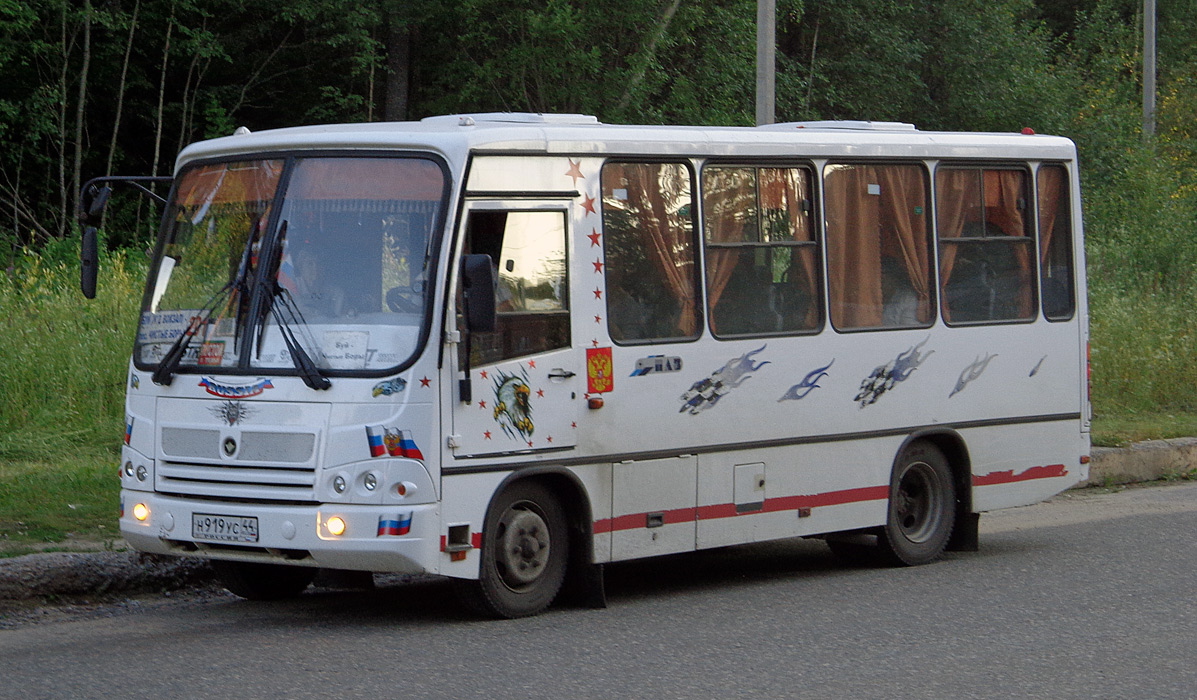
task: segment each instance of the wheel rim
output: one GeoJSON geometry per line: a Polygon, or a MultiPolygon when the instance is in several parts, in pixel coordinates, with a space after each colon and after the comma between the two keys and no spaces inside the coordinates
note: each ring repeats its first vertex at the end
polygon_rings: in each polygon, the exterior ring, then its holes
{"type": "Polygon", "coordinates": [[[543,516],[528,503],[512,504],[500,520],[496,541],[496,564],[500,580],[512,591],[520,592],[532,587],[545,571],[551,555],[551,543],[548,526],[543,516]]]}
{"type": "Polygon", "coordinates": [[[942,511],[942,490],[938,474],[930,464],[920,461],[910,463],[901,474],[894,497],[894,510],[895,520],[902,535],[911,542],[920,543],[928,541],[938,529],[942,511]]]}

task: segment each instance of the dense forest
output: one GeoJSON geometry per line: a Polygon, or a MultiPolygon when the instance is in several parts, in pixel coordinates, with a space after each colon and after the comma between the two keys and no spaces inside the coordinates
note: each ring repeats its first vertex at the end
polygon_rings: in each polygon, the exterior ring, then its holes
{"type": "MultiPolygon", "coordinates": [[[[83,306],[78,292],[78,238],[73,217],[80,183],[98,175],[169,175],[179,148],[199,139],[229,134],[240,125],[256,130],[300,124],[415,119],[434,114],[481,111],[581,112],[608,122],[749,125],[754,121],[756,0],[367,0],[359,3],[295,0],[0,0],[0,270],[0,357],[40,357],[36,366],[0,362],[0,454],[50,454],[65,425],[80,425],[79,442],[120,427],[123,372],[157,211],[142,197],[115,197],[102,233],[105,245],[100,298],[83,306]]],[[[777,120],[858,119],[905,121],[924,129],[1016,131],[1024,127],[1074,138],[1080,149],[1087,243],[1095,405],[1100,416],[1197,412],[1197,200],[1197,143],[1189,136],[1197,111],[1197,1],[1158,0],[1158,111],[1155,135],[1142,133],[1143,0],[777,0],[777,120]]]]}
{"type": "MultiPolygon", "coordinates": [[[[362,3],[250,0],[0,0],[0,237],[10,252],[69,236],[80,182],[104,174],[169,174],[175,153],[193,140],[228,134],[242,124],[253,130],[298,124],[414,119],[433,114],[466,111],[561,111],[591,113],[608,122],[751,124],[754,113],[756,8],[754,0],[371,0],[362,3]]],[[[908,121],[924,129],[1016,130],[1022,127],[1074,137],[1080,145],[1089,177],[1097,187],[1121,189],[1123,177],[1144,178],[1161,157],[1175,197],[1191,197],[1197,159],[1186,133],[1197,109],[1193,85],[1197,63],[1197,5],[1181,0],[1159,1],[1159,135],[1150,153],[1140,146],[1142,3],[1134,0],[782,0],[778,2],[777,121],[841,118],[908,121]]],[[[137,232],[110,230],[109,245],[129,245],[137,232]]]]}

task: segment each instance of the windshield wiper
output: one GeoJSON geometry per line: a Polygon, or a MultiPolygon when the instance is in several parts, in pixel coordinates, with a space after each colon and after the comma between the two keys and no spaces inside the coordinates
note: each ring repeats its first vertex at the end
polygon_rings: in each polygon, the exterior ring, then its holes
{"type": "Polygon", "coordinates": [[[191,318],[188,326],[175,340],[153,373],[152,380],[155,384],[169,386],[173,380],[173,374],[177,368],[193,338],[206,323],[216,305],[225,297],[233,286],[231,281],[212,296],[196,315],[191,318]]]}
{"type": "MultiPolygon", "coordinates": [[[[325,390],[331,388],[331,382],[321,374],[319,368],[304,349],[296,336],[293,326],[297,324],[306,328],[306,322],[298,308],[290,291],[278,283],[278,269],[281,263],[283,245],[289,221],[284,220],[280,225],[280,232],[270,258],[267,269],[273,281],[270,296],[264,301],[265,307],[260,316],[270,313],[276,321],[282,338],[294,365],[306,385],[315,390],[325,390]],[[281,298],[281,304],[275,302],[281,298]]],[[[259,336],[258,352],[261,353],[261,343],[265,336],[264,326],[259,336]]]]}
{"type": "MultiPolygon", "coordinates": [[[[240,260],[237,275],[212,295],[200,310],[190,321],[188,326],[181,335],[177,337],[153,373],[152,380],[156,385],[169,386],[173,380],[173,374],[177,369],[191,341],[202,326],[206,324],[216,306],[226,300],[232,290],[240,291],[244,299],[249,290],[249,271],[252,247],[256,239],[254,232],[257,226],[255,221],[240,260]]],[[[235,334],[234,348],[238,340],[235,334]]],[[[240,323],[236,324],[239,330],[240,323]]]]}
{"type": "Polygon", "coordinates": [[[296,337],[292,324],[307,325],[295,303],[290,291],[276,282],[271,301],[268,301],[270,311],[278,325],[280,335],[284,342],[294,365],[306,385],[315,390],[325,390],[331,388],[331,382],[321,374],[319,368],[304,349],[296,337]],[[279,304],[273,301],[281,298],[283,302],[279,304]],[[290,319],[286,318],[284,312],[290,319]]]}

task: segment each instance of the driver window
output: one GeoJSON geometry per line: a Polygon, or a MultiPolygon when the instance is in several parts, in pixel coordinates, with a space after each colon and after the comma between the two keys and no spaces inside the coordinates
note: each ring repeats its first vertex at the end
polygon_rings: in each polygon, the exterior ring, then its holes
{"type": "Polygon", "coordinates": [[[497,316],[496,331],[491,333],[473,333],[470,365],[482,365],[566,347],[570,344],[568,293],[568,273],[565,249],[566,220],[564,211],[475,211],[470,213],[466,229],[465,252],[489,255],[495,268],[497,316]]]}

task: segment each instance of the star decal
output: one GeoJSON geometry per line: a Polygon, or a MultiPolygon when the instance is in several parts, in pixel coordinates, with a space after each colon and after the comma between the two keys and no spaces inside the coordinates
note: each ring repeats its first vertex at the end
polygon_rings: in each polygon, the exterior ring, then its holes
{"type": "Polygon", "coordinates": [[[533,442],[531,441],[527,441],[528,447],[533,447],[533,442]]]}
{"type": "Polygon", "coordinates": [[[599,260],[597,259],[592,263],[595,269],[595,273],[602,274],[604,264],[599,260]]]}
{"type": "Polygon", "coordinates": [[[602,235],[597,232],[597,229],[592,229],[592,233],[587,236],[591,242],[591,247],[596,247],[600,246],[600,239],[602,235]]]}
{"type": "Polygon", "coordinates": [[[529,360],[528,363],[529,368],[535,368],[536,366],[535,360],[529,360]]]}
{"type": "Polygon", "coordinates": [[[484,431],[484,437],[487,441],[492,439],[492,435],[491,431],[484,431]]]}
{"type": "Polygon", "coordinates": [[[547,442],[551,443],[553,442],[553,438],[550,436],[549,436],[546,438],[547,442]]]}
{"type": "Polygon", "coordinates": [[[600,289],[596,287],[596,288],[593,293],[594,293],[596,299],[602,299],[602,293],[601,289],[600,289]]]}
{"type": "Polygon", "coordinates": [[[584,200],[582,206],[584,210],[591,214],[596,214],[595,203],[596,199],[588,195],[584,195],[584,200]]]}
{"type": "Polygon", "coordinates": [[[484,369],[480,373],[481,378],[483,379],[487,379],[488,377],[487,373],[484,369]]]}
{"type": "Polygon", "coordinates": [[[592,339],[592,346],[596,348],[599,346],[599,341],[596,339],[592,339]]]}
{"type": "Polygon", "coordinates": [[[486,407],[486,401],[481,399],[478,403],[480,408],[485,409],[486,407]]]}
{"type": "Polygon", "coordinates": [[[425,376],[419,380],[422,387],[430,387],[431,379],[425,376]]]}
{"type": "Polygon", "coordinates": [[[595,315],[595,320],[596,324],[599,323],[601,323],[602,319],[603,318],[599,315],[595,315]]]}
{"type": "Polygon", "coordinates": [[[544,396],[544,390],[542,389],[538,389],[537,392],[537,396],[541,398],[545,397],[544,396]]]}
{"type": "Polygon", "coordinates": [[[571,178],[576,188],[578,179],[585,179],[585,178],[580,169],[580,161],[576,162],[572,161],[572,159],[567,159],[570,165],[569,169],[565,175],[571,178]]]}
{"type": "Polygon", "coordinates": [[[571,422],[571,428],[575,428],[577,427],[576,420],[575,422],[571,422]]]}

